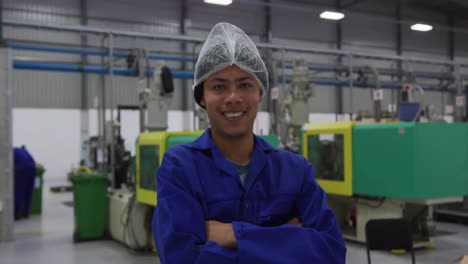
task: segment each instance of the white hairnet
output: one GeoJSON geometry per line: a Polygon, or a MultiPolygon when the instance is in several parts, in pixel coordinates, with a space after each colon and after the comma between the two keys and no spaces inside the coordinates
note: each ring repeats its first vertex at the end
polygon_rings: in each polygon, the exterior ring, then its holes
{"type": "Polygon", "coordinates": [[[268,88],[268,73],[265,65],[253,41],[240,28],[228,23],[223,22],[215,25],[211,30],[199,54],[194,73],[194,96],[196,101],[199,105],[203,95],[203,89],[202,84],[210,75],[227,67],[235,64],[243,70],[248,72],[254,75],[260,85],[263,94],[268,88]]]}

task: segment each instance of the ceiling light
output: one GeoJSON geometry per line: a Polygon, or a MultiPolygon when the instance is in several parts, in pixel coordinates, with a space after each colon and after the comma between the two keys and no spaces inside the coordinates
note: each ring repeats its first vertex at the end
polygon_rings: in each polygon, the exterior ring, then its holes
{"type": "Polygon", "coordinates": [[[232,2],[232,0],[204,0],[205,3],[211,4],[222,5],[226,6],[231,4],[232,2]]]}
{"type": "Polygon", "coordinates": [[[434,28],[430,25],[425,24],[421,24],[417,23],[419,24],[413,24],[411,27],[412,30],[417,31],[421,31],[426,32],[431,30],[434,28]]]}
{"type": "Polygon", "coordinates": [[[344,18],[344,14],[342,13],[330,11],[325,11],[320,14],[320,18],[324,19],[335,20],[339,20],[343,18],[344,18]]]}

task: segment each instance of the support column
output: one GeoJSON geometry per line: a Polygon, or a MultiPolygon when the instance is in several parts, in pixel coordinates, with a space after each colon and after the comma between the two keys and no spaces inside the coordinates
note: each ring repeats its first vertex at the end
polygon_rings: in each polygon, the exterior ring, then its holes
{"type": "MultiPolygon", "coordinates": [[[[455,81],[456,89],[456,93],[453,95],[455,96],[454,103],[455,103],[454,110],[454,122],[463,122],[464,117],[465,113],[465,106],[457,106],[456,97],[461,97],[465,95],[464,90],[463,83],[461,79],[460,72],[460,68],[453,65],[450,70],[456,77],[455,81]]],[[[455,37],[454,26],[455,22],[452,15],[448,14],[448,24],[449,28],[448,41],[448,54],[451,61],[454,62],[455,60],[455,37]]],[[[468,202],[466,201],[468,208],[468,202]]]]}
{"type": "Polygon", "coordinates": [[[3,26],[3,9],[4,11],[3,4],[3,0],[0,0],[0,47],[4,47],[5,45],[4,41],[3,26]]]}
{"type": "Polygon", "coordinates": [[[1,64],[0,71],[0,242],[4,242],[13,240],[13,235],[14,226],[13,222],[14,216],[14,173],[13,154],[12,131],[13,87],[12,89],[12,55],[11,51],[3,48],[0,51],[0,60],[1,64]]]}
{"type": "MultiPolygon", "coordinates": [[[[267,49],[262,52],[267,69],[268,73],[270,87],[265,88],[269,90],[264,96],[266,104],[266,110],[270,115],[270,127],[271,131],[263,131],[263,133],[272,133],[279,136],[279,132],[277,126],[279,116],[277,101],[271,99],[271,89],[275,85],[274,72],[275,67],[273,59],[273,53],[271,49],[267,49]]],[[[272,21],[270,0],[264,0],[265,4],[264,13],[264,21],[265,25],[264,30],[261,37],[261,41],[265,43],[271,43],[272,35],[272,21]]]]}
{"type": "MultiPolygon", "coordinates": [[[[336,115],[344,113],[343,112],[343,89],[342,85],[337,85],[336,88],[336,108],[335,113],[336,115]]],[[[341,20],[340,20],[336,22],[336,49],[341,50],[342,48],[342,24],[341,20]]],[[[335,3],[336,10],[339,11],[341,10],[341,0],[336,0],[335,3]]],[[[338,60],[339,64],[342,64],[342,57],[340,56],[338,60]]]]}
{"type": "MultiPolygon", "coordinates": [[[[82,72],[81,75],[81,87],[80,92],[81,96],[80,115],[81,122],[80,125],[80,144],[83,144],[84,141],[89,139],[89,113],[88,90],[88,79],[86,73],[82,72]]],[[[87,0],[80,0],[80,22],[81,26],[87,26],[87,17],[88,19],[87,10],[87,0]]],[[[87,47],[87,35],[80,35],[81,48],[83,49],[87,47]]],[[[87,55],[81,55],[81,65],[88,65],[87,55]]],[[[85,153],[81,153],[82,155],[85,153]]]]}
{"type": "MultiPolygon", "coordinates": [[[[181,107],[182,113],[183,125],[182,129],[185,130],[194,129],[190,124],[191,120],[191,116],[189,114],[189,102],[194,102],[190,85],[188,85],[189,80],[181,80],[182,84],[181,99],[181,107]]],[[[182,36],[187,34],[188,17],[188,0],[181,0],[181,5],[179,27],[179,32],[182,36]]],[[[180,46],[180,50],[183,55],[186,55],[188,51],[186,42],[181,42],[180,46]]],[[[182,62],[180,69],[183,71],[187,71],[188,65],[186,61],[182,62]]]]}
{"type": "MultiPolygon", "coordinates": [[[[398,56],[402,56],[403,47],[402,38],[402,23],[401,25],[402,15],[401,4],[402,3],[398,2],[396,7],[396,11],[395,13],[397,21],[396,26],[396,52],[398,56]]],[[[400,59],[397,62],[397,70],[398,74],[397,77],[400,84],[403,80],[403,63],[400,59]]],[[[400,101],[399,90],[396,90],[396,95],[395,95],[395,91],[393,88],[392,91],[392,102],[390,103],[399,105],[400,101]],[[397,97],[397,99],[395,103],[394,100],[395,96],[397,97]]],[[[398,112],[399,108],[398,106],[397,108],[397,112],[398,112]]],[[[398,113],[395,114],[397,114],[398,117],[398,113]]]]}

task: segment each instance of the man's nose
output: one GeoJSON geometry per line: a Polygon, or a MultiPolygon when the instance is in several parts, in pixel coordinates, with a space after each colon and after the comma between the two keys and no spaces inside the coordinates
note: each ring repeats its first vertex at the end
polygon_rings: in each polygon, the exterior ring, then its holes
{"type": "Polygon", "coordinates": [[[225,103],[229,103],[233,104],[240,103],[242,100],[242,96],[240,94],[238,89],[234,88],[233,88],[231,89],[230,89],[228,94],[225,100],[225,103]]]}

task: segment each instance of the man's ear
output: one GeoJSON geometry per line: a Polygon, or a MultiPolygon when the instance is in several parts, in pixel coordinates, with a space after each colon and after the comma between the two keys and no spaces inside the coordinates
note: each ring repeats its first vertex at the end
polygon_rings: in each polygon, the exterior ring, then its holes
{"type": "Polygon", "coordinates": [[[202,97],[200,101],[200,105],[204,107],[206,107],[204,98],[202,97]]]}

